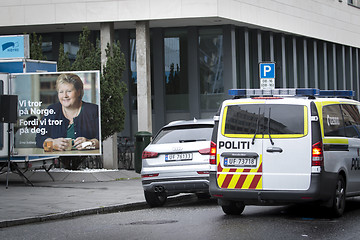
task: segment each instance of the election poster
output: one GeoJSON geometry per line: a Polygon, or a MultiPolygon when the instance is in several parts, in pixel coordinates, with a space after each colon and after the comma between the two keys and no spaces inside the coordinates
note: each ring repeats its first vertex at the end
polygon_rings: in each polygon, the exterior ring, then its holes
{"type": "Polygon", "coordinates": [[[80,72],[31,73],[21,74],[11,74],[10,87],[10,94],[18,95],[18,119],[16,124],[14,124],[14,148],[13,153],[18,156],[63,155],[101,155],[100,85],[100,71],[82,71],[80,72]]]}

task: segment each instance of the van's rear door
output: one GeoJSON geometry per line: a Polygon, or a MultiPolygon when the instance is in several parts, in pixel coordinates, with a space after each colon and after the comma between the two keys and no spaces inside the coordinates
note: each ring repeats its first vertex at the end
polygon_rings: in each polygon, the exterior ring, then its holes
{"type": "Polygon", "coordinates": [[[238,189],[277,190],[306,190],[310,185],[311,163],[311,137],[308,133],[309,129],[308,115],[309,117],[309,107],[287,99],[279,100],[268,100],[260,101],[240,102],[236,104],[229,104],[224,107],[218,137],[218,165],[217,172],[219,188],[238,189]]]}
{"type": "Polygon", "coordinates": [[[265,128],[263,142],[263,190],[304,190],[308,189],[310,185],[311,163],[311,134],[308,134],[309,124],[308,120],[309,108],[306,106],[293,103],[284,104],[279,101],[272,101],[266,105],[264,114],[265,128]]]}

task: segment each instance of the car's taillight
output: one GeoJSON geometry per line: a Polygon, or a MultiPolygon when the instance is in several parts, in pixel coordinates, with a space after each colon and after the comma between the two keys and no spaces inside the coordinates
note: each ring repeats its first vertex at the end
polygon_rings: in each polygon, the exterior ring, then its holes
{"type": "Polygon", "coordinates": [[[206,148],[204,149],[200,149],[198,152],[203,155],[209,155],[210,153],[210,148],[206,148]]]}
{"type": "Polygon", "coordinates": [[[155,177],[159,176],[159,173],[154,173],[152,174],[144,174],[140,176],[143,178],[155,177]]]}
{"type": "Polygon", "coordinates": [[[313,143],[312,150],[312,166],[323,166],[323,146],[321,141],[314,144],[313,143]]]}
{"type": "Polygon", "coordinates": [[[212,142],[211,142],[210,151],[210,158],[209,163],[212,165],[216,165],[216,143],[212,142]]]}
{"type": "Polygon", "coordinates": [[[143,151],[142,155],[142,159],[152,158],[156,158],[158,155],[158,153],[157,152],[143,151]]]}

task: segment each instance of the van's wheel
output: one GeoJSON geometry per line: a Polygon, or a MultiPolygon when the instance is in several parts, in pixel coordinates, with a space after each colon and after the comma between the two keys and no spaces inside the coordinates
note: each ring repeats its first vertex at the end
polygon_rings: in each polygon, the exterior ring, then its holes
{"type": "Polygon", "coordinates": [[[224,213],[228,215],[240,215],[244,211],[245,205],[243,202],[233,202],[233,201],[228,204],[224,205],[221,206],[224,213]]]}
{"type": "Polygon", "coordinates": [[[333,197],[333,201],[331,209],[331,215],[334,217],[339,217],[343,215],[345,209],[346,197],[346,188],[345,181],[343,176],[339,175],[338,178],[334,193],[333,197]]]}
{"type": "Polygon", "coordinates": [[[147,191],[144,191],[145,198],[147,203],[150,207],[160,207],[164,205],[167,199],[167,195],[166,192],[161,192],[159,193],[147,191]]]}

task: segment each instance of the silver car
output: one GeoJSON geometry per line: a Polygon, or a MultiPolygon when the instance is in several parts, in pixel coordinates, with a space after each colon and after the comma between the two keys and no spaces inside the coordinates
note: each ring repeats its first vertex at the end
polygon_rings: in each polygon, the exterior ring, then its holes
{"type": "Polygon", "coordinates": [[[209,168],[210,146],[210,141],[214,124],[213,119],[201,119],[203,120],[183,121],[178,121],[170,123],[162,128],[143,152],[142,157],[142,166],[141,175],[145,198],[149,206],[154,207],[161,206],[166,202],[167,196],[174,195],[180,193],[195,193],[200,197],[209,196],[209,168]]]}

